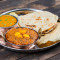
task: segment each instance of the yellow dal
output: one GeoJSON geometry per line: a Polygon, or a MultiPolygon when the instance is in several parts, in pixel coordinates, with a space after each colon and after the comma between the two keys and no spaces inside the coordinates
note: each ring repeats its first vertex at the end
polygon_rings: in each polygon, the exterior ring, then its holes
{"type": "Polygon", "coordinates": [[[8,15],[3,15],[1,16],[0,17],[0,27],[8,27],[12,26],[16,24],[17,20],[15,17],[8,15]]]}

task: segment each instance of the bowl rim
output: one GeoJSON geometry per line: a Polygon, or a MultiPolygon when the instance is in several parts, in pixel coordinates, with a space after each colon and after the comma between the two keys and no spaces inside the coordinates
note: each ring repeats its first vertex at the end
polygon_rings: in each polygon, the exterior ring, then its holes
{"type": "Polygon", "coordinates": [[[24,46],[28,46],[33,44],[38,40],[39,36],[38,32],[31,28],[25,27],[15,27],[10,29],[4,34],[5,38],[5,41],[11,44],[12,45],[19,46],[17,47],[24,46]],[[25,45],[17,45],[9,42],[6,38],[6,36],[7,32],[15,28],[27,28],[36,32],[38,36],[37,37],[33,43],[25,45]]]}

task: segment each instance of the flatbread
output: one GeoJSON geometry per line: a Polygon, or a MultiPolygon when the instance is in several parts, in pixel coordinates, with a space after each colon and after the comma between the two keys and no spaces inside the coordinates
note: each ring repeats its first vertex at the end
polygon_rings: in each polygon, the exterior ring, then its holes
{"type": "Polygon", "coordinates": [[[42,36],[37,42],[38,45],[44,44],[48,42],[49,41],[55,42],[56,41],[60,40],[60,22],[58,22],[56,29],[55,29],[51,32],[49,34],[45,34],[45,36],[42,36]]]}
{"type": "Polygon", "coordinates": [[[10,12],[12,13],[8,13],[13,16],[18,17],[18,15],[14,12],[10,12]]]}
{"type": "Polygon", "coordinates": [[[35,12],[31,13],[21,16],[18,17],[19,22],[18,22],[21,27],[26,27],[31,28],[37,31],[41,28],[43,32],[44,31],[51,29],[53,26],[57,25],[58,16],[53,14],[54,13],[51,13],[46,11],[42,11],[40,12],[35,12]]]}

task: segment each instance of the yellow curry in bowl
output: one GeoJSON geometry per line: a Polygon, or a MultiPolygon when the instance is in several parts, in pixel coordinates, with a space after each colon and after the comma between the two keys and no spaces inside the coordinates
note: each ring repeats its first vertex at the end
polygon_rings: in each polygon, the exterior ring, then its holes
{"type": "Polygon", "coordinates": [[[0,27],[10,27],[16,24],[17,23],[17,19],[14,17],[10,15],[3,15],[1,16],[0,17],[0,27]]]}
{"type": "Polygon", "coordinates": [[[5,36],[7,41],[13,44],[18,45],[26,45],[33,44],[36,40],[37,42],[38,37],[38,33],[34,30],[27,28],[22,27],[18,28],[13,28],[8,31],[7,32],[5,36]]]}

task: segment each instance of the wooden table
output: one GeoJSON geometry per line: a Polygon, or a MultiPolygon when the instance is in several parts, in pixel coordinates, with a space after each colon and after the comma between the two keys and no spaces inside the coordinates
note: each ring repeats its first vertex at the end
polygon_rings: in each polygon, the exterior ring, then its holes
{"type": "MultiPolygon", "coordinates": [[[[41,9],[46,10],[58,15],[60,18],[60,0],[0,0],[0,14],[3,12],[7,11],[11,9],[20,8],[30,8],[41,9]]],[[[20,53],[9,51],[8,50],[3,48],[3,47],[0,46],[0,60],[60,60],[60,45],[59,43],[56,47],[42,52],[33,53],[29,54],[31,53],[20,53]]]]}

